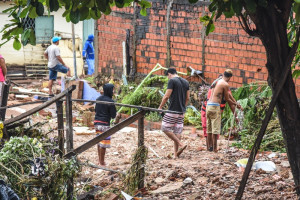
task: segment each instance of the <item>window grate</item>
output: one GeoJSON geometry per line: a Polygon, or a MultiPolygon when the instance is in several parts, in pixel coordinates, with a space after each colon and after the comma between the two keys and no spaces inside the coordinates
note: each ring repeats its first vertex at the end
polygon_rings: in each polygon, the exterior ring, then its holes
{"type": "Polygon", "coordinates": [[[35,29],[35,19],[34,19],[27,17],[23,19],[22,20],[24,30],[32,28],[33,29],[35,29]]]}

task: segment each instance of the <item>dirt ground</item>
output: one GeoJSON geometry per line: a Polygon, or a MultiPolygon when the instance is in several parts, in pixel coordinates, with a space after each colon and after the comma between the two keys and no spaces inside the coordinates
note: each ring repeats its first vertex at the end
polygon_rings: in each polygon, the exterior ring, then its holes
{"type": "MultiPolygon", "coordinates": [[[[189,146],[178,159],[171,158],[169,154],[173,153],[173,143],[159,130],[149,131],[145,131],[145,143],[149,151],[146,166],[146,181],[145,179],[146,192],[143,199],[234,199],[236,193],[242,176],[242,171],[234,163],[240,159],[247,158],[250,152],[232,147],[226,152],[227,142],[222,136],[219,141],[219,153],[206,152],[205,147],[205,140],[195,134],[191,134],[191,127],[185,127],[184,131],[182,135],[182,141],[189,146]],[[186,181],[189,177],[193,181],[186,181]]],[[[266,172],[262,170],[252,171],[246,187],[243,199],[295,199],[297,198],[294,192],[294,184],[286,154],[282,153],[275,153],[274,157],[270,158],[271,152],[261,152],[257,157],[257,161],[273,161],[277,168],[275,172],[266,172]]],[[[133,128],[127,127],[112,136],[112,147],[107,150],[106,161],[108,168],[125,172],[129,169],[132,156],[137,148],[137,129],[133,128]]],[[[108,199],[107,195],[113,191],[120,192],[122,184],[121,178],[116,174],[99,169],[84,166],[80,178],[91,178],[91,182],[87,183],[77,183],[77,187],[82,188],[84,184],[103,187],[103,191],[106,195],[99,195],[99,199],[108,199]]],[[[43,116],[39,114],[32,116],[33,122],[42,121],[49,121],[44,126],[45,130],[54,129],[52,136],[57,135],[57,121],[54,104],[50,107],[43,110],[46,112],[51,112],[51,117],[43,116]]],[[[89,161],[96,164],[98,161],[96,146],[77,156],[83,162],[89,161]]],[[[78,135],[74,134],[74,149],[96,136],[93,135],[78,135]]],[[[8,110],[6,114],[7,118],[21,114],[21,110],[8,110]]],[[[26,111],[38,105],[28,105],[20,107],[26,111]]],[[[17,100],[9,100],[8,105],[21,102],[17,100]]],[[[78,111],[74,111],[73,115],[79,118],[81,117],[78,111]]],[[[77,122],[73,126],[80,126],[77,122]]],[[[79,193],[84,191],[79,189],[79,193]]]]}
{"type": "MultiPolygon", "coordinates": [[[[190,128],[187,127],[184,131],[182,140],[189,146],[178,159],[169,158],[169,154],[173,152],[173,143],[162,133],[158,130],[145,132],[146,146],[153,149],[159,157],[149,149],[146,171],[146,187],[148,191],[144,198],[149,199],[233,199],[238,188],[242,173],[234,163],[240,159],[245,158],[249,155],[247,151],[231,147],[226,152],[227,141],[221,138],[219,142],[220,148],[219,153],[214,153],[203,150],[198,151],[198,147],[204,148],[205,139],[190,134],[190,128]],[[193,180],[191,184],[183,184],[183,181],[189,177],[193,180]]],[[[257,161],[264,161],[268,160],[276,163],[277,172],[252,171],[244,195],[244,199],[297,199],[293,191],[294,185],[288,164],[286,154],[276,153],[275,158],[268,158],[269,152],[265,152],[258,155],[257,161]]],[[[130,167],[131,157],[137,147],[137,130],[133,128],[125,128],[112,137],[112,147],[107,150],[106,162],[109,168],[116,170],[125,171],[130,167]]],[[[98,185],[109,191],[120,186],[120,179],[116,174],[113,179],[111,173],[100,170],[85,167],[81,176],[88,177],[93,177],[92,181],[94,185],[98,185]]],[[[82,160],[89,160],[97,164],[97,157],[96,146],[78,156],[82,160]]],[[[75,147],[94,137],[92,136],[74,136],[75,147]]]]}

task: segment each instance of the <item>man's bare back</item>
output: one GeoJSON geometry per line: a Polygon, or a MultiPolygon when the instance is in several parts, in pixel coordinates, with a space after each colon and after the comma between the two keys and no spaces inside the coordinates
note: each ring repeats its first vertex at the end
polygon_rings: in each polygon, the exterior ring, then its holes
{"type": "Polygon", "coordinates": [[[212,94],[210,100],[209,98],[209,102],[216,103],[222,104],[221,103],[222,100],[225,96],[225,100],[228,101],[229,95],[228,97],[229,84],[223,79],[222,79],[218,81],[216,85],[212,90],[212,94]]]}

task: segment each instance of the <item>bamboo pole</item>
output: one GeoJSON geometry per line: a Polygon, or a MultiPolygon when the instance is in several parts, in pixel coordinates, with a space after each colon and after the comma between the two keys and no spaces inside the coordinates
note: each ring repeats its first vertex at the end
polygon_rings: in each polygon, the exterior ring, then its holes
{"type": "Polygon", "coordinates": [[[59,151],[60,149],[59,153],[60,157],[62,157],[64,153],[64,129],[63,112],[63,103],[62,101],[58,101],[56,104],[57,108],[57,115],[58,131],[58,135],[59,151]]]}

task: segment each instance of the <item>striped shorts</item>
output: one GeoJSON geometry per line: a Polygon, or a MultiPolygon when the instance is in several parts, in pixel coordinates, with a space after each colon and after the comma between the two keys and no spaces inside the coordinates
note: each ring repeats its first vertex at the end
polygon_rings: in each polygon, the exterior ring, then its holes
{"type": "Polygon", "coordinates": [[[184,120],[184,115],[182,114],[178,114],[166,113],[163,118],[161,130],[164,132],[173,132],[175,134],[181,134],[183,130],[184,120]]]}
{"type": "MultiPolygon", "coordinates": [[[[96,134],[97,136],[101,135],[101,134],[111,128],[110,127],[110,126],[99,125],[95,125],[96,134]]],[[[105,139],[101,141],[100,142],[98,145],[103,148],[110,148],[111,146],[111,138],[110,136],[105,139]]]]}

